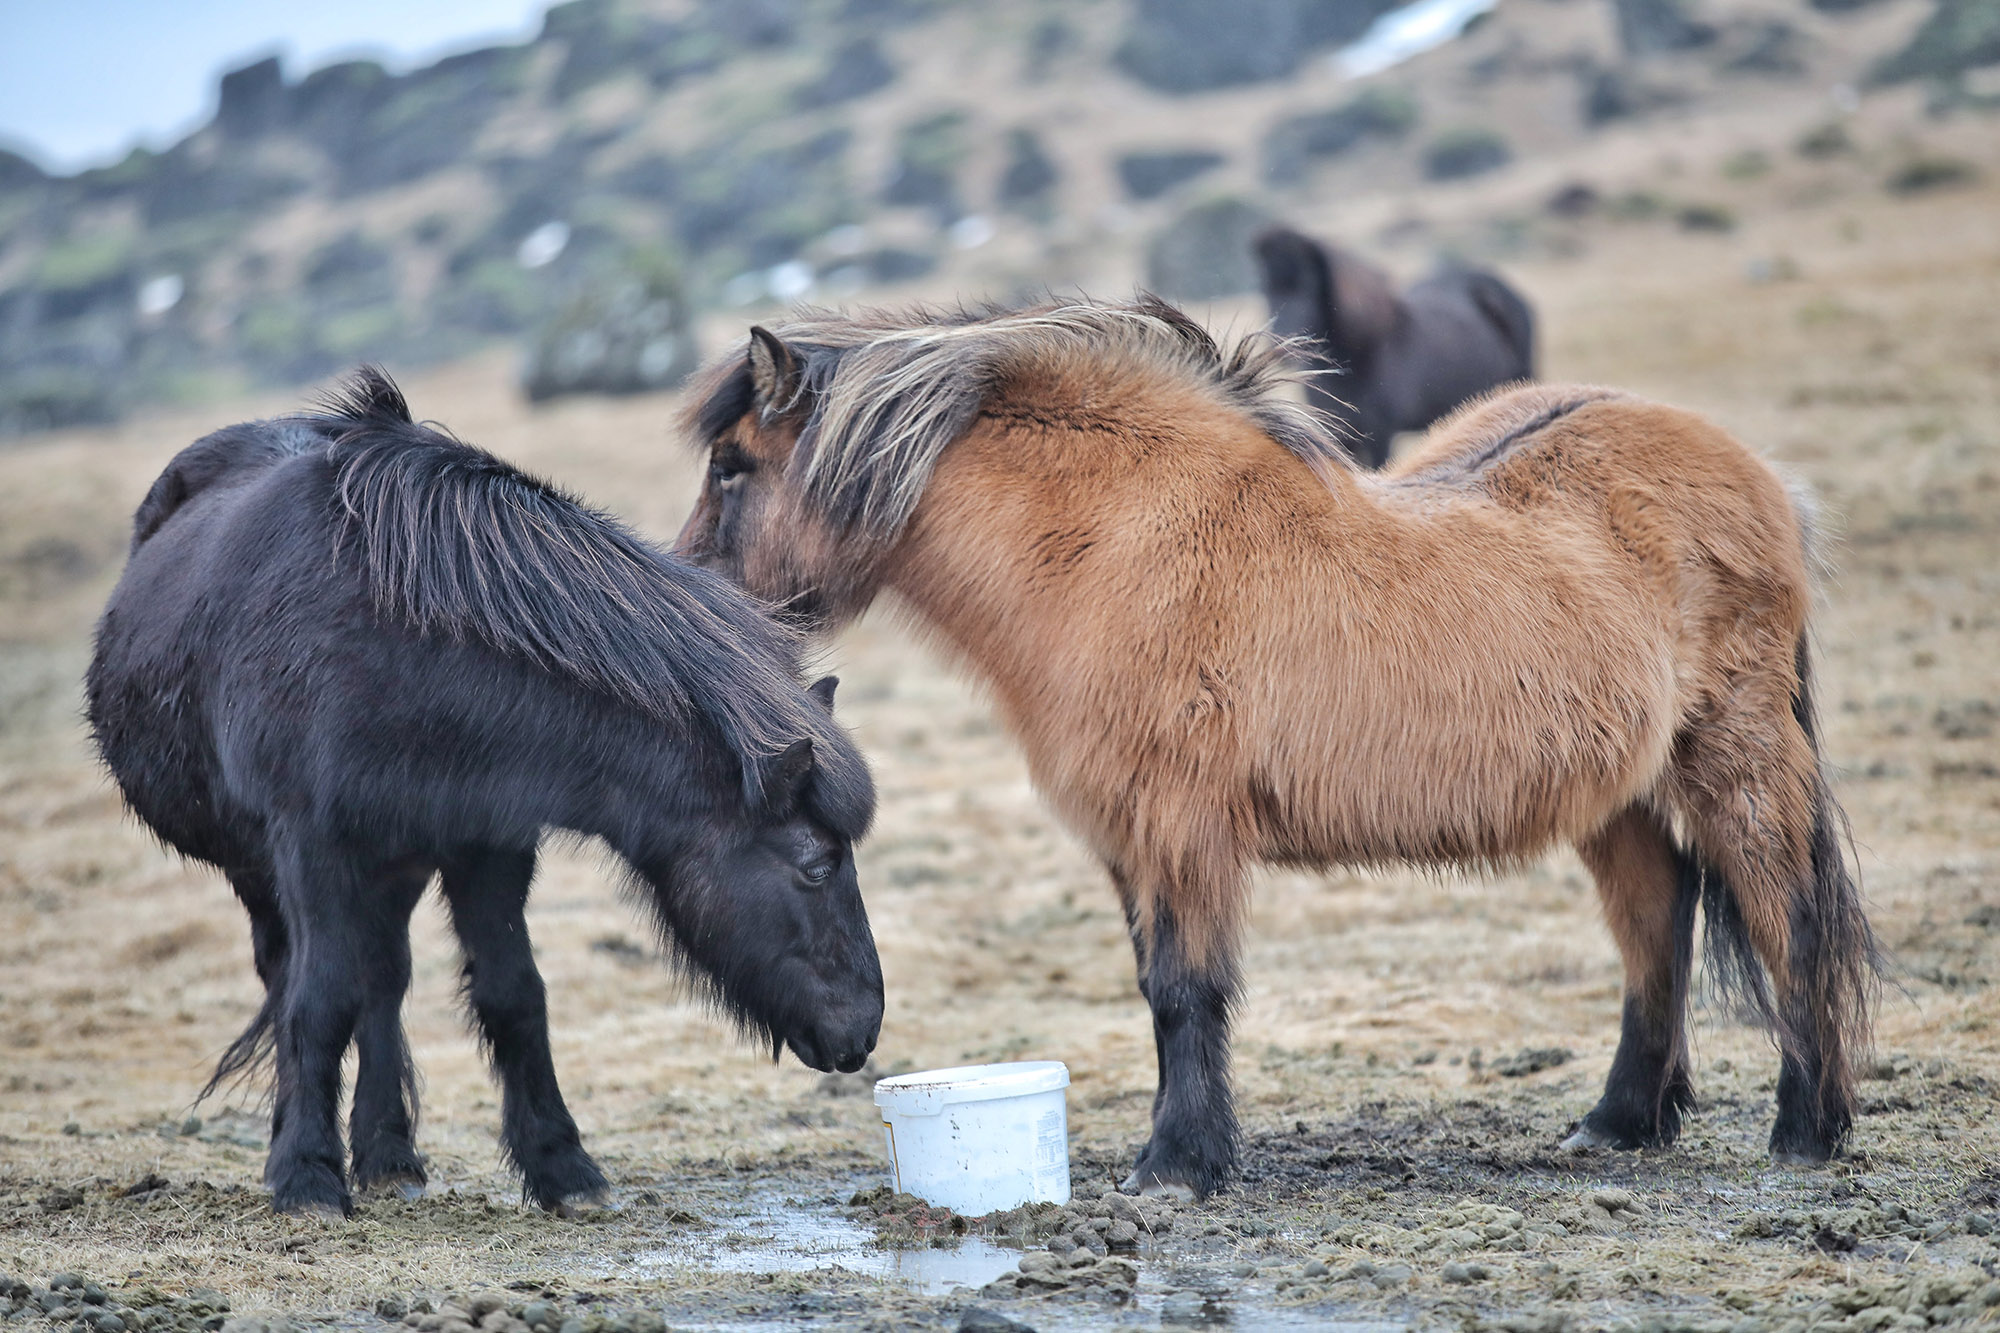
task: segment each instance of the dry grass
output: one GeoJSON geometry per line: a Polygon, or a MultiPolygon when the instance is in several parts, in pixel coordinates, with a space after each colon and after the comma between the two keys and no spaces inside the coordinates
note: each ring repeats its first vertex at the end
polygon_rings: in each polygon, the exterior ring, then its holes
{"type": "MultiPolygon", "coordinates": [[[[1993,1254],[1971,1236],[1830,1258],[1799,1242],[1734,1239],[1736,1219],[1764,1210],[1893,1197],[1926,1218],[1952,1218],[1978,1203],[2000,1149],[1990,1090],[2000,1082],[2000,726],[2000,546],[2000,188],[1989,185],[1895,200],[1852,176],[1831,203],[1800,203],[1791,179],[1762,182],[1737,233],[1721,238],[1601,220],[1577,225],[1573,244],[1513,269],[1544,313],[1550,376],[1621,384],[1706,411],[1810,480],[1841,524],[1822,618],[1827,732],[1877,923],[1900,968],[1879,1028],[1890,1081],[1871,1083],[1855,1161],[1825,1173],[1771,1173],[1760,1158],[1776,1061],[1759,1036],[1703,1015],[1698,1083],[1713,1105],[1678,1152],[1643,1164],[1583,1163],[1574,1176],[1640,1171],[1656,1190],[1647,1226],[1574,1237],[1548,1252],[1556,1277],[1516,1264],[1492,1300],[1574,1307],[1583,1320],[1740,1294],[1755,1303],[1993,1254]],[[1753,284],[1746,263],[1782,253],[1804,276],[1753,284]]],[[[741,1047],[657,968],[592,943],[643,934],[590,854],[551,855],[530,913],[551,992],[555,1047],[577,1117],[629,1202],[647,1185],[661,1195],[592,1228],[519,1212],[496,1156],[497,1098],[457,1017],[454,958],[437,911],[420,911],[409,1029],[427,1081],[423,1144],[448,1195],[417,1205],[374,1204],[347,1225],[272,1219],[259,1205],[255,1148],[174,1134],[211,1058],[252,1013],[256,991],[240,916],[218,877],[172,860],[119,812],[75,719],[90,620],[116,575],[128,513],[163,460],[203,428],[286,403],[271,400],[36,440],[0,453],[0,1266],[38,1277],[58,1268],[229,1290],[242,1305],[339,1312],[387,1291],[460,1288],[519,1278],[620,1282],[618,1256],[666,1229],[672,1206],[724,1210],[739,1174],[824,1181],[869,1160],[877,1132],[866,1099],[819,1096],[816,1076],[741,1047]],[[120,1205],[101,1188],[153,1173],[212,1186],[146,1207],[120,1205]],[[66,1186],[85,1189],[80,1207],[45,1207],[66,1186]]],[[[1518,876],[1444,881],[1406,874],[1271,875],[1258,888],[1237,1067],[1250,1129],[1268,1136],[1304,1120],[1331,1133],[1397,1138],[1448,1181],[1485,1138],[1511,1145],[1523,1172],[1490,1185],[1557,1208],[1581,1186],[1531,1159],[1591,1102],[1614,1045],[1620,973],[1585,876],[1562,856],[1518,876]],[[1529,1046],[1568,1046],[1576,1060],[1519,1082],[1480,1082],[1463,1060],[1529,1046]]],[[[1149,1030],[1114,901],[1089,857],[1049,818],[977,696],[941,672],[883,615],[862,624],[827,654],[844,679],[842,712],[879,769],[883,816],[861,864],[889,987],[880,1061],[925,1066],[1025,1055],[1068,1061],[1080,1161],[1123,1161],[1143,1134],[1152,1083],[1149,1030]]],[[[672,401],[585,402],[525,411],[498,357],[415,378],[406,386],[420,412],[669,536],[692,495],[693,462],[670,436],[672,401]]],[[[1320,1194],[1286,1174],[1284,1246],[1365,1244],[1339,1225],[1421,1221],[1429,1186],[1359,1189],[1336,1170],[1320,1194]]],[[[1253,1147],[1252,1164],[1286,1160],[1273,1138],[1253,1147]]],[[[1449,1295],[1420,1274],[1419,1310],[1449,1295]]]]}

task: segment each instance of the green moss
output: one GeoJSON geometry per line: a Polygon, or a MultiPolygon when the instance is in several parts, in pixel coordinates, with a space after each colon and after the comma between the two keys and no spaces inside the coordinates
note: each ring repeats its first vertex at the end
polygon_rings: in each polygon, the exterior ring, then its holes
{"type": "Polygon", "coordinates": [[[1743,149],[1733,154],[1722,162],[1721,172],[1724,177],[1733,180],[1752,180],[1768,174],[1772,166],[1770,156],[1761,149],[1743,149]]]}
{"type": "Polygon", "coordinates": [[[284,301],[273,299],[252,304],[239,315],[235,329],[237,346],[246,357],[259,362],[283,362],[295,356],[311,340],[311,324],[303,307],[284,301]]]}
{"type": "Polygon", "coordinates": [[[199,407],[228,402],[250,391],[250,381],[238,367],[206,367],[160,373],[149,382],[150,395],[177,406],[199,407]]]}
{"type": "Polygon", "coordinates": [[[135,147],[116,164],[84,173],[85,178],[93,185],[108,187],[119,187],[140,184],[152,174],[160,155],[144,147],[135,147]]]}
{"type": "Polygon", "coordinates": [[[1737,224],[1735,214],[1729,209],[1718,204],[1696,202],[1683,205],[1676,213],[1676,222],[1683,230],[1725,233],[1734,230],[1737,224]]]}
{"type": "Polygon", "coordinates": [[[149,228],[146,234],[145,258],[150,267],[186,272],[197,269],[223,255],[231,253],[244,229],[240,221],[228,216],[188,217],[149,228]]]}
{"type": "Polygon", "coordinates": [[[46,367],[0,375],[0,437],[74,425],[114,421],[119,409],[112,379],[75,367],[46,367]]]}
{"type": "Polygon", "coordinates": [[[401,313],[392,305],[379,305],[343,312],[325,319],[318,327],[318,342],[327,351],[340,358],[351,359],[379,351],[397,335],[403,322],[401,313]]]}
{"type": "Polygon", "coordinates": [[[1405,134],[1416,125],[1419,118],[1419,105],[1414,95],[1407,88],[1381,87],[1367,90],[1354,99],[1350,105],[1356,113],[1365,117],[1368,128],[1374,132],[1393,137],[1405,134]]]}
{"type": "Polygon", "coordinates": [[[1654,191],[1639,189],[1622,193],[1611,200],[1607,210],[1611,216],[1622,220],[1641,221],[1658,217],[1665,212],[1667,206],[1664,198],[1654,191]]]}
{"type": "Polygon", "coordinates": [[[965,153],[964,130],[969,117],[963,111],[950,110],[930,116],[906,126],[900,135],[899,158],[909,168],[949,173],[955,172],[965,153]]]}
{"type": "Polygon", "coordinates": [[[527,327],[541,309],[541,288],[536,278],[510,259],[483,259],[457,273],[432,302],[432,314],[438,325],[476,338],[517,332],[527,327]]]}
{"type": "Polygon", "coordinates": [[[1425,149],[1423,157],[1425,175],[1434,180],[1456,179],[1484,173],[1498,168],[1511,161],[1513,154],[1505,139],[1495,131],[1482,127],[1466,127],[1443,132],[1425,149]]]}
{"type": "Polygon", "coordinates": [[[36,285],[56,291],[78,290],[91,287],[116,277],[132,268],[135,257],[134,238],[128,233],[120,231],[99,233],[58,242],[45,251],[35,269],[33,280],[36,285]]]}
{"type": "Polygon", "coordinates": [[[1816,127],[1800,137],[1795,146],[1795,150],[1799,155],[1813,159],[1825,159],[1853,152],[1855,144],[1845,125],[1838,121],[1831,121],[1816,127]]]}

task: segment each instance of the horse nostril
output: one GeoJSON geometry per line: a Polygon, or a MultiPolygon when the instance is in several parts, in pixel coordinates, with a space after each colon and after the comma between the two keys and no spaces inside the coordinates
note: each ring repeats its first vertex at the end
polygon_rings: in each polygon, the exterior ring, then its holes
{"type": "Polygon", "coordinates": [[[835,1063],[839,1073],[850,1073],[858,1071],[865,1063],[867,1055],[863,1052],[850,1050],[840,1054],[835,1063]]]}

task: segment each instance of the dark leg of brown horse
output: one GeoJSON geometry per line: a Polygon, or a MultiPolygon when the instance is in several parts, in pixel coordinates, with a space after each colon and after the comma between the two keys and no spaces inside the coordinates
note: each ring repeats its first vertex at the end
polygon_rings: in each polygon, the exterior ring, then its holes
{"type": "Polygon", "coordinates": [[[1682,1115],[1695,1104],[1686,1062],[1684,1020],[1692,963],[1694,920],[1702,886],[1699,863],[1679,850],[1652,814],[1633,806],[1578,848],[1595,878],[1607,919],[1623,956],[1626,978],[1621,1037],[1603,1096],[1564,1146],[1629,1149],[1670,1144],[1678,1137],[1682,1115]]]}
{"type": "Polygon", "coordinates": [[[1139,944],[1140,988],[1152,1011],[1160,1079],[1155,1101],[1151,1137],[1123,1188],[1128,1192],[1173,1194],[1186,1198],[1202,1197],[1227,1184],[1237,1165],[1238,1133],[1229,1068],[1229,1020],[1239,987],[1235,939],[1212,941],[1203,958],[1194,955],[1170,905],[1157,897],[1145,929],[1134,933],[1139,944]]]}
{"type": "MultiPolygon", "coordinates": [[[[1107,871],[1120,897],[1136,961],[1137,983],[1143,999],[1148,993],[1148,945],[1146,929],[1141,919],[1138,902],[1132,881],[1118,865],[1107,863],[1107,871]]],[[[1156,1088],[1152,1114],[1157,1119],[1165,1088],[1166,1059],[1157,1022],[1155,1028],[1156,1060],[1156,1088]]]]}

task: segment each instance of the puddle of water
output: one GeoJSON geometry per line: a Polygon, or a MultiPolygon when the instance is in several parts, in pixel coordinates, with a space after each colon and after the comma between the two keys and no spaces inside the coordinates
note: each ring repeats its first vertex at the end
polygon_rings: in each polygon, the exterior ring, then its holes
{"type": "MultiPolygon", "coordinates": [[[[706,1231],[676,1234],[670,1244],[636,1253],[623,1275],[653,1276],[665,1270],[699,1267],[715,1272],[753,1273],[841,1271],[905,1285],[922,1294],[971,1297],[989,1281],[1016,1267],[1023,1251],[980,1236],[965,1236],[949,1247],[893,1249],[879,1245],[874,1230],[844,1216],[835,1196],[807,1200],[760,1192],[729,1211],[709,1213],[716,1225],[706,1231]]],[[[1142,1266],[1140,1289],[1131,1305],[1112,1311],[1084,1303],[1051,1305],[1036,1303],[1029,1321],[1047,1333],[1090,1333],[1109,1326],[1157,1326],[1164,1311],[1165,1287],[1189,1280],[1171,1265],[1154,1271],[1142,1266]]],[[[1270,1293],[1238,1290],[1223,1299],[1220,1325],[1288,1333],[1407,1333],[1407,1323],[1330,1319],[1325,1311],[1288,1309],[1270,1305],[1270,1293]]],[[[781,1318],[778,1322],[701,1325],[709,1333],[748,1333],[801,1327],[796,1321],[781,1318]]]]}
{"type": "Polygon", "coordinates": [[[762,1198],[745,1210],[722,1220],[713,1231],[691,1235],[672,1246],[638,1252],[635,1263],[642,1269],[692,1265],[725,1272],[807,1272],[838,1269],[875,1278],[901,1282],[931,1295],[978,1288],[1017,1266],[1022,1251],[969,1235],[946,1247],[911,1249],[887,1248],[878,1244],[874,1231],[838,1214],[832,1206],[762,1198]]]}

